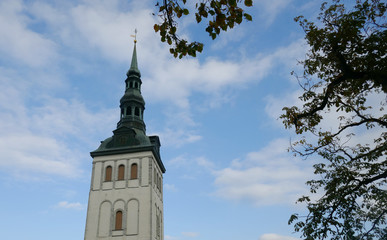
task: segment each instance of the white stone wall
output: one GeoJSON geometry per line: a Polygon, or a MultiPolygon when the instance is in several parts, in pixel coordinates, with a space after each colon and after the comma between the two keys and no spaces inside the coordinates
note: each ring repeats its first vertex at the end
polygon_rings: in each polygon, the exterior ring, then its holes
{"type": "Polygon", "coordinates": [[[85,240],[107,240],[111,239],[128,240],[163,240],[163,211],[162,188],[162,173],[151,151],[143,152],[111,155],[109,156],[99,156],[94,158],[86,224],[85,236],[85,240]],[[116,211],[123,211],[122,230],[114,230],[115,226],[115,215],[116,211]],[[130,166],[135,162],[138,167],[137,179],[130,179],[130,166]],[[105,172],[107,166],[112,166],[112,181],[105,182],[105,172]],[[124,180],[118,180],[118,168],[122,163],[125,167],[125,173],[124,180]]]}

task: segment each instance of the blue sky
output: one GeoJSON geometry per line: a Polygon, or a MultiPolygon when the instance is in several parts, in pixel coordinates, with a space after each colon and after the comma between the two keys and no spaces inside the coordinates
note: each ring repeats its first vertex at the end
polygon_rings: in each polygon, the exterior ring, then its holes
{"type": "Polygon", "coordinates": [[[167,170],[164,176],[164,206],[165,240],[289,240],[299,238],[286,223],[291,213],[304,211],[302,205],[294,205],[295,199],[308,191],[304,183],[313,176],[312,160],[304,161],[287,152],[292,132],[284,129],[279,117],[282,107],[296,104],[300,89],[291,71],[302,71],[296,60],[304,59],[307,48],[301,28],[292,19],[301,14],[312,18],[318,14],[320,1],[272,0],[254,1],[254,7],[247,10],[255,19],[223,34],[213,42],[199,25],[195,24],[193,15],[180,21],[180,35],[192,40],[204,41],[204,52],[196,58],[173,59],[167,47],[153,31],[153,24],[159,20],[153,15],[155,1],[95,0],[72,1],[46,0],[0,0],[0,186],[3,192],[0,201],[0,222],[2,239],[49,240],[83,239],[89,190],[92,158],[88,154],[99,146],[99,141],[111,136],[119,117],[119,100],[124,92],[125,73],[129,68],[133,45],[132,33],[138,28],[137,56],[143,82],[142,93],[146,102],[145,119],[148,135],[160,135],[162,159],[167,170]]]}

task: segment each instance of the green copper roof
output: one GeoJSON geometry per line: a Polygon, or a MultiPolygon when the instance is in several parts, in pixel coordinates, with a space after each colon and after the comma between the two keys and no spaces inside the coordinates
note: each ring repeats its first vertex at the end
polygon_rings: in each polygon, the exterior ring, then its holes
{"type": "Polygon", "coordinates": [[[138,74],[138,76],[141,76],[140,72],[138,68],[137,58],[136,47],[136,43],[135,41],[134,48],[132,56],[131,65],[129,71],[127,72],[127,76],[129,76],[132,74],[130,73],[138,74]]]}

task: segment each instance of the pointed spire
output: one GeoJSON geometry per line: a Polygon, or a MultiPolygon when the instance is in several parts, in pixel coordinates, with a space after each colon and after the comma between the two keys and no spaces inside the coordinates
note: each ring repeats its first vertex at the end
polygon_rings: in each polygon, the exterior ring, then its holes
{"type": "Polygon", "coordinates": [[[138,69],[136,47],[136,39],[134,42],[134,46],[131,65],[127,73],[127,77],[125,81],[125,93],[120,101],[121,115],[120,120],[117,125],[117,128],[123,127],[123,126],[141,131],[141,134],[145,135],[145,124],[143,120],[143,116],[145,107],[145,102],[141,94],[141,86],[142,84],[140,71],[138,69]]]}
{"type": "Polygon", "coordinates": [[[129,76],[132,72],[140,77],[141,76],[140,72],[138,68],[137,60],[136,45],[137,41],[136,37],[137,33],[137,29],[135,29],[135,35],[131,35],[133,38],[134,36],[134,47],[132,56],[131,65],[129,71],[127,72],[127,76],[129,76]]]}

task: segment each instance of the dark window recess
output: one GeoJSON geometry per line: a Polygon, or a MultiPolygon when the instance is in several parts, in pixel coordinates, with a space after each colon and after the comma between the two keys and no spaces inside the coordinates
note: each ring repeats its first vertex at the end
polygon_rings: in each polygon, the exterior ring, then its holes
{"type": "Polygon", "coordinates": [[[107,166],[106,168],[105,175],[105,181],[111,181],[112,179],[112,168],[111,166],[107,166]]]}

